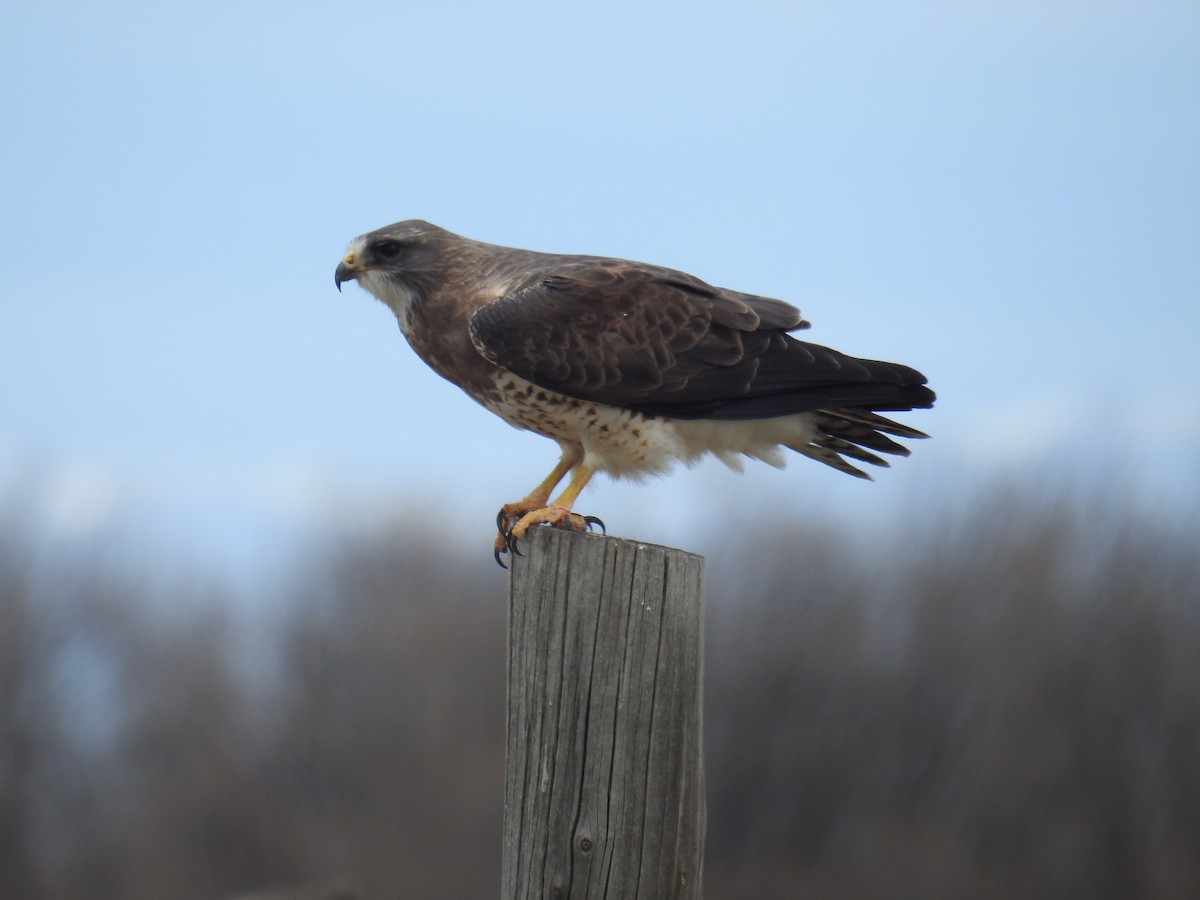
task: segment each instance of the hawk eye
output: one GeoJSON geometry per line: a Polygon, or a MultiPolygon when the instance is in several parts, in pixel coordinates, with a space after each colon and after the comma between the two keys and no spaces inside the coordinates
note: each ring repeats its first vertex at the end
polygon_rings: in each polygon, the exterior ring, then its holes
{"type": "Polygon", "coordinates": [[[391,259],[395,257],[399,254],[401,247],[399,243],[395,241],[386,240],[380,242],[373,248],[376,256],[383,259],[391,259]]]}

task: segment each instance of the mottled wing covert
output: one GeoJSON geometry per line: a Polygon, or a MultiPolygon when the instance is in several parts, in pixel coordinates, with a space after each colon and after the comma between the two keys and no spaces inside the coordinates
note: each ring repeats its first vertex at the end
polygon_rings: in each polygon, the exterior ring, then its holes
{"type": "Polygon", "coordinates": [[[525,286],[476,310],[470,322],[471,339],[484,358],[535,384],[572,397],[677,418],[747,419],[769,417],[834,406],[855,405],[881,410],[900,410],[931,405],[933,397],[919,372],[897,364],[861,360],[789,337],[787,331],[808,326],[794,307],[781,301],[715,288],[685,274],[657,267],[601,258],[581,258],[532,277],[525,286]]]}

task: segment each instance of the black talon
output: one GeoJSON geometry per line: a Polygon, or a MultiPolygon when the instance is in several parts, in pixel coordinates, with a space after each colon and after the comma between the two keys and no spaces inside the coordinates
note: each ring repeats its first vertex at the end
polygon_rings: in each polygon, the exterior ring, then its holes
{"type": "Polygon", "coordinates": [[[496,518],[496,523],[497,531],[502,535],[506,535],[507,518],[503,506],[498,512],[496,518]]]}
{"type": "Polygon", "coordinates": [[[494,556],[495,560],[499,566],[503,569],[507,570],[508,568],[501,558],[501,550],[495,548],[494,552],[494,556]]]}
{"type": "Polygon", "coordinates": [[[603,534],[607,535],[606,528],[602,520],[597,517],[588,515],[590,516],[582,516],[584,522],[590,532],[593,525],[598,526],[603,534]]]}
{"type": "Polygon", "coordinates": [[[506,536],[506,542],[509,549],[515,556],[522,556],[524,555],[519,549],[518,544],[518,540],[510,531],[506,536]]]}

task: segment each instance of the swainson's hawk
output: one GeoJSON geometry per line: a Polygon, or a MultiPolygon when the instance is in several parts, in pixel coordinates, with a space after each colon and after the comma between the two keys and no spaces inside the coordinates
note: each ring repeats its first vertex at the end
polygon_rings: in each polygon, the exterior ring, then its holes
{"type": "Polygon", "coordinates": [[[739,471],[742,455],[783,467],[786,448],[857,477],[870,477],[847,460],[887,466],[876,453],[907,455],[909,451],[887,435],[920,439],[925,434],[876,413],[932,407],[935,397],[921,373],[900,364],[860,359],[793,338],[788,332],[809,327],[796,308],[785,302],[712,286],[685,273],[657,266],[603,257],[541,253],[476,242],[415,219],[372,231],[353,239],[335,274],[336,286],[353,279],[392,309],[409,344],[429,366],[507,422],[557,441],[562,457],[547,477],[525,499],[504,505],[497,516],[496,561],[537,522],[580,530],[598,520],[571,512],[581,490],[596,472],[635,477],[666,472],[678,460],[690,463],[709,452],[739,471]],[[550,494],[570,471],[567,487],[553,501],[550,494]]]}

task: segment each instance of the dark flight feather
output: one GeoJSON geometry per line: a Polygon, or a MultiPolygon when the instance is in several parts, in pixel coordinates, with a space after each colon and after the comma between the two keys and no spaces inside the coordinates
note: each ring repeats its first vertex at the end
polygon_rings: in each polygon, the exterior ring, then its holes
{"type": "MultiPolygon", "coordinates": [[[[918,371],[899,364],[854,358],[829,348],[797,340],[786,332],[808,326],[794,307],[782,301],[717,288],[674,270],[618,260],[574,257],[501,298],[482,305],[470,318],[471,341],[486,359],[535,384],[576,398],[673,418],[757,419],[832,408],[842,411],[897,411],[931,407],[935,398],[918,371]]],[[[873,415],[908,437],[922,434],[873,415]]],[[[859,423],[877,429],[879,422],[859,423]]]]}

